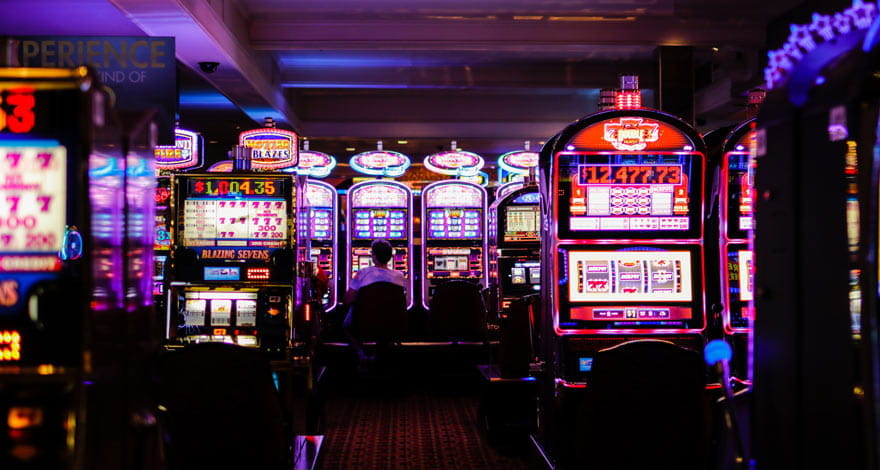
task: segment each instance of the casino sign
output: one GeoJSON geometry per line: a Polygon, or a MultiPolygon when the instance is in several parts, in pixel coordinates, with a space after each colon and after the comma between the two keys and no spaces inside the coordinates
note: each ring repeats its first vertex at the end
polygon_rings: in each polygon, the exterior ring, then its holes
{"type": "Polygon", "coordinates": [[[411,162],[409,157],[401,153],[392,151],[380,150],[374,150],[360,153],[351,157],[349,163],[352,169],[366,175],[394,177],[402,176],[409,167],[411,162]]]}
{"type": "Polygon", "coordinates": [[[441,174],[461,176],[475,176],[484,166],[484,159],[480,156],[472,152],[456,150],[458,151],[444,151],[427,156],[424,160],[424,166],[431,171],[441,174]]]}
{"type": "Polygon", "coordinates": [[[243,145],[253,149],[253,154],[251,160],[251,168],[268,170],[281,169],[296,166],[298,162],[298,137],[295,132],[276,128],[260,128],[242,132],[239,136],[239,145],[243,145]]]}

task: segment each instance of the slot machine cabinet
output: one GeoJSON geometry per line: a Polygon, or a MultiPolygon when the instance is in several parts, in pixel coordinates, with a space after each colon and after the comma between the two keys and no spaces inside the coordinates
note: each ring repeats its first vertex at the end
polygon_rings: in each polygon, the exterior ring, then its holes
{"type": "Polygon", "coordinates": [[[734,350],[730,374],[745,381],[750,377],[748,351],[749,336],[754,315],[754,258],[751,242],[754,225],[754,162],[753,156],[755,133],[755,120],[751,119],[742,123],[732,130],[723,141],[719,180],[720,185],[719,204],[719,265],[721,269],[721,320],[724,334],[734,350]]]}
{"type": "Polygon", "coordinates": [[[490,230],[490,265],[496,266],[492,275],[498,288],[499,311],[501,318],[505,318],[511,302],[517,298],[540,292],[541,285],[540,278],[540,225],[541,217],[539,200],[540,196],[537,185],[529,185],[510,192],[490,206],[490,220],[495,220],[493,230],[490,230]]]}
{"type": "Polygon", "coordinates": [[[542,150],[539,179],[543,204],[541,231],[542,354],[545,364],[542,390],[541,425],[536,442],[551,459],[564,463],[571,458],[574,447],[575,410],[589,384],[592,360],[597,351],[637,338],[663,339],[701,352],[706,321],[703,234],[706,150],[698,133],[685,122],[666,113],[644,109],[602,111],[588,116],[567,127],[542,150]]]}
{"type": "MultiPolygon", "coordinates": [[[[841,21],[823,37],[813,34],[813,50],[803,50],[791,39],[783,47],[803,53],[785,68],[772,59],[784,49],[774,50],[766,70],[768,92],[757,121],[755,187],[755,313],[753,337],[753,371],[751,445],[759,469],[808,462],[810,467],[876,468],[878,460],[878,378],[877,297],[878,288],[877,247],[878,115],[880,111],[877,76],[879,23],[875,3],[854,1],[851,7],[832,15],[841,21]]],[[[814,31],[823,15],[814,14],[812,24],[794,25],[789,29],[814,31]]]]}
{"type": "Polygon", "coordinates": [[[386,238],[392,246],[394,252],[390,268],[403,273],[407,284],[406,288],[407,308],[413,308],[413,281],[412,264],[413,242],[412,230],[413,210],[413,200],[410,188],[399,182],[388,180],[373,180],[358,183],[352,186],[348,192],[346,213],[349,226],[347,233],[347,244],[349,252],[346,273],[346,285],[349,284],[358,270],[372,265],[371,252],[371,243],[375,238],[386,238]]]}
{"type": "Polygon", "coordinates": [[[338,200],[336,189],[328,183],[309,179],[306,192],[310,214],[310,234],[311,239],[310,258],[328,277],[330,281],[326,292],[321,299],[325,311],[331,311],[337,305],[337,284],[335,280],[338,273],[336,268],[338,260],[337,256],[338,242],[338,200]]]}
{"type": "Polygon", "coordinates": [[[150,415],[132,381],[147,374],[139,359],[146,355],[143,331],[130,331],[128,326],[141,325],[144,312],[149,313],[150,232],[144,216],[152,210],[152,158],[142,158],[144,149],[155,141],[155,133],[134,125],[126,136],[110,103],[110,97],[86,68],[69,69],[0,69],[0,123],[0,201],[0,337],[0,467],[14,468],[150,468],[150,457],[136,463],[124,449],[153,455],[129,421],[134,414],[150,415]],[[107,447],[100,438],[110,432],[116,444],[107,447]]]}
{"type": "Polygon", "coordinates": [[[484,188],[476,184],[454,180],[445,180],[432,183],[422,189],[421,230],[422,244],[422,281],[421,290],[423,307],[427,310],[436,287],[444,281],[453,280],[465,280],[486,287],[488,283],[487,228],[485,224],[487,217],[487,196],[484,188]]]}
{"type": "Polygon", "coordinates": [[[303,198],[302,180],[283,173],[172,174],[173,221],[172,232],[174,242],[172,246],[165,341],[172,347],[195,342],[219,341],[258,348],[271,357],[285,359],[292,344],[294,308],[298,302],[296,267],[298,234],[297,205],[303,198]]]}

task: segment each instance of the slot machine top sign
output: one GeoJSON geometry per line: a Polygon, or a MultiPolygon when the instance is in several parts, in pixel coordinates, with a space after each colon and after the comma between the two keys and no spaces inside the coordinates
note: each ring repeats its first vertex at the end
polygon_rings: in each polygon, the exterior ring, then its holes
{"type": "Polygon", "coordinates": [[[572,138],[565,150],[570,151],[581,151],[588,150],[592,152],[608,151],[621,152],[667,151],[671,152],[680,151],[693,151],[694,143],[687,136],[671,125],[663,122],[645,117],[631,117],[623,116],[598,122],[585,128],[572,138]]]}
{"type": "Polygon", "coordinates": [[[303,150],[299,152],[297,167],[290,168],[284,170],[287,171],[309,176],[316,178],[323,178],[329,175],[331,171],[335,168],[337,163],[335,158],[328,154],[321,152],[309,150],[303,150]]]}
{"type": "Polygon", "coordinates": [[[204,147],[202,138],[198,133],[183,129],[177,128],[175,131],[175,146],[169,146],[158,145],[154,148],[155,164],[157,171],[166,170],[183,170],[196,167],[201,166],[204,160],[204,147]]]}
{"type": "Polygon", "coordinates": [[[424,162],[424,166],[431,171],[439,174],[463,176],[474,176],[484,167],[484,159],[480,156],[472,152],[456,150],[436,153],[425,157],[424,162]]]}
{"type": "Polygon", "coordinates": [[[403,175],[410,165],[411,161],[409,157],[401,153],[392,151],[379,150],[360,153],[351,157],[349,163],[352,168],[362,174],[377,176],[397,177],[403,175]]]}
{"type": "Polygon", "coordinates": [[[253,148],[253,155],[251,161],[251,169],[276,170],[296,166],[298,162],[298,137],[296,133],[286,130],[274,128],[261,128],[242,132],[239,136],[239,144],[253,148]]]}

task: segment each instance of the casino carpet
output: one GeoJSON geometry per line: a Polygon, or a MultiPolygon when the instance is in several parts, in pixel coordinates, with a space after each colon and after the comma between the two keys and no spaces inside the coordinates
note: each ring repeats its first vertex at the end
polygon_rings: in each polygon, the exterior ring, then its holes
{"type": "Polygon", "coordinates": [[[487,445],[477,426],[478,404],[478,383],[475,378],[460,376],[430,378],[409,376],[405,379],[354,380],[337,389],[326,402],[326,429],[321,468],[326,470],[347,469],[383,470],[388,469],[418,470],[423,469],[496,469],[515,470],[527,468],[525,459],[503,455],[487,445]]]}

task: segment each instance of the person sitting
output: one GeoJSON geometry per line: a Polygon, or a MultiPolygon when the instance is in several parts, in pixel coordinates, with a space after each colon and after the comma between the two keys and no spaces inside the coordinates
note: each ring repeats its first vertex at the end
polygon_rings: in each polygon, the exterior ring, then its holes
{"type": "Polygon", "coordinates": [[[373,265],[359,270],[352,279],[346,292],[343,297],[343,302],[351,306],[344,321],[344,328],[352,346],[355,350],[361,365],[368,359],[363,349],[363,345],[357,333],[353,316],[354,312],[354,305],[357,299],[359,290],[364,287],[379,282],[384,282],[398,285],[405,290],[406,284],[405,278],[402,272],[392,270],[389,265],[393,255],[393,249],[390,243],[384,239],[375,239],[371,245],[371,256],[373,265]]]}

